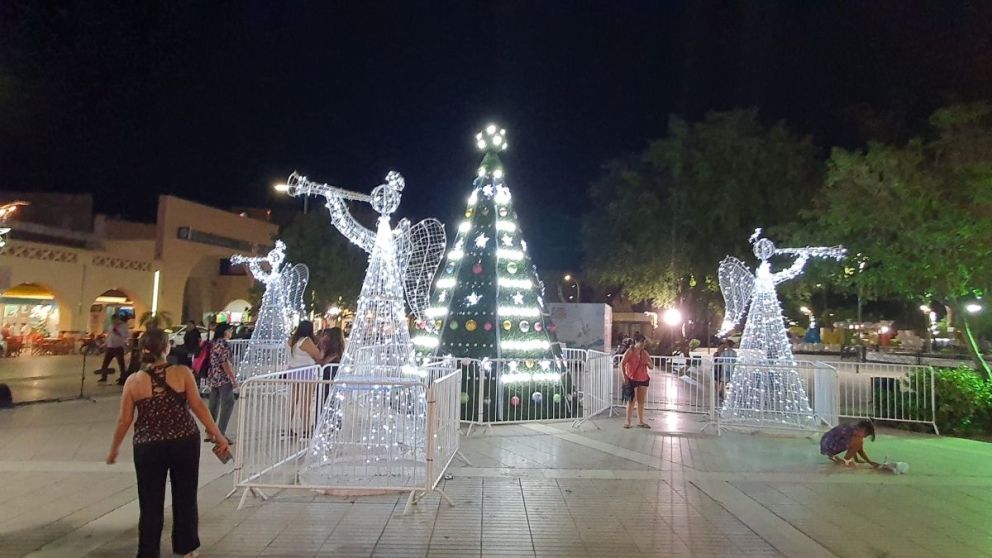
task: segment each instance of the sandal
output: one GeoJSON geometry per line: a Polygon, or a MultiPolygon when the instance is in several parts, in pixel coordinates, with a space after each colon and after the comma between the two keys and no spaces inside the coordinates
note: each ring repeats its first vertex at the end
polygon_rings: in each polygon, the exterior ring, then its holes
{"type": "Polygon", "coordinates": [[[632,426],[629,424],[625,424],[623,428],[626,429],[630,429],[632,426]]]}
{"type": "Polygon", "coordinates": [[[636,425],[640,428],[651,429],[651,426],[647,424],[644,423],[636,425]]]}

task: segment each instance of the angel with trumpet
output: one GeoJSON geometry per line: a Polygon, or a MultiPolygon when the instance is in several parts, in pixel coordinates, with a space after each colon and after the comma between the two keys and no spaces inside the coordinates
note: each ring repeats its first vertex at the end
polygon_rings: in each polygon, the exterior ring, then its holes
{"type": "Polygon", "coordinates": [[[342,373],[348,376],[351,363],[376,365],[375,368],[361,367],[362,372],[385,376],[402,376],[401,370],[413,366],[414,362],[404,304],[404,299],[417,320],[433,323],[424,315],[429,302],[431,282],[444,252],[446,237],[443,225],[436,219],[426,219],[414,225],[406,219],[401,219],[394,229],[390,224],[390,215],[398,208],[405,182],[398,172],[389,172],[385,182],[367,195],[309,181],[306,177],[293,172],[286,186],[276,187],[294,196],[313,194],[323,196],[333,224],[344,236],[370,254],[368,267],[358,301],[350,337],[342,358],[342,373]],[[375,230],[366,228],[351,215],[345,199],[370,203],[379,216],[375,230]]]}

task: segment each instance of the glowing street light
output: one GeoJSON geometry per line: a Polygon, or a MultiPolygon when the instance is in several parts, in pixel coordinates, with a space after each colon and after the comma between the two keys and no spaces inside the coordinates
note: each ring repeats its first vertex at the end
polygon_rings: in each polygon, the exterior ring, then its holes
{"type": "MultiPolygon", "coordinates": [[[[565,282],[573,282],[576,292],[575,296],[576,302],[581,302],[581,290],[579,282],[577,278],[575,278],[570,274],[565,274],[563,278],[565,282]]],[[[573,296],[569,296],[569,300],[571,300],[573,296]]]]}
{"type": "Polygon", "coordinates": [[[966,308],[967,312],[971,313],[975,313],[979,312],[983,309],[982,305],[975,303],[971,303],[966,306],[966,308]]]}
{"type": "Polygon", "coordinates": [[[683,318],[680,311],[674,308],[671,308],[664,311],[662,319],[664,323],[672,327],[676,327],[682,323],[683,318]]]}
{"type": "MultiPolygon", "coordinates": [[[[290,189],[289,184],[281,183],[274,186],[274,190],[280,193],[288,194],[290,189]]],[[[304,195],[303,198],[303,202],[304,208],[303,213],[306,214],[308,213],[309,200],[309,196],[304,195]]]]}

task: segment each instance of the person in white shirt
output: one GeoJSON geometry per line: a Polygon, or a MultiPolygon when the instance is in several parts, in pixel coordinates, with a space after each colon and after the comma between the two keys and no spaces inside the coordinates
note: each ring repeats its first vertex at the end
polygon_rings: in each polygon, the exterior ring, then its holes
{"type": "Polygon", "coordinates": [[[119,314],[115,314],[112,318],[112,326],[106,338],[106,350],[101,368],[96,373],[101,375],[100,383],[106,383],[108,375],[114,373],[114,369],[109,366],[112,360],[116,359],[120,370],[122,379],[126,371],[124,358],[125,352],[130,334],[128,327],[119,314]]]}
{"type": "MultiPolygon", "coordinates": [[[[300,322],[293,334],[287,342],[288,354],[288,367],[290,371],[287,375],[287,379],[302,380],[312,380],[319,379],[320,375],[314,375],[311,366],[324,364],[324,359],[315,341],[313,323],[305,320],[300,322]]],[[[292,388],[290,416],[294,426],[290,431],[290,435],[296,435],[298,426],[301,435],[305,438],[310,438],[314,425],[312,421],[315,415],[311,411],[314,401],[324,400],[315,390],[326,390],[326,385],[305,384],[295,383],[292,388]]]]}

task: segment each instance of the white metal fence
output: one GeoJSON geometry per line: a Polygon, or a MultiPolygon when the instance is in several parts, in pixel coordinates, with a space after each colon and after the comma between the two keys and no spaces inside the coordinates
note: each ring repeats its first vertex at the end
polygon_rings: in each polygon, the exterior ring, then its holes
{"type": "Polygon", "coordinates": [[[251,377],[276,371],[285,370],[288,366],[288,354],[286,341],[264,341],[245,339],[228,341],[231,352],[231,361],[235,373],[241,382],[251,377]]]}
{"type": "MultiPolygon", "coordinates": [[[[714,386],[712,370],[712,363],[699,357],[651,356],[653,368],[648,372],[651,378],[645,403],[645,410],[662,410],[712,415],[714,407],[714,386]]],[[[613,355],[614,375],[613,398],[614,405],[622,405],[626,403],[623,397],[624,374],[620,368],[623,355],[613,355]]]]}
{"type": "Polygon", "coordinates": [[[574,427],[579,427],[590,419],[596,417],[605,412],[612,411],[613,401],[613,375],[612,358],[609,354],[593,350],[588,350],[586,359],[576,375],[578,379],[577,385],[578,401],[580,412],[573,423],[574,427]]]}
{"type": "Polygon", "coordinates": [[[936,403],[935,374],[939,370],[928,366],[870,363],[841,362],[832,363],[838,370],[838,416],[845,418],[867,418],[872,420],[907,423],[928,424],[939,434],[936,422],[936,403]]]}
{"type": "Polygon", "coordinates": [[[718,414],[718,428],[733,428],[749,430],[816,432],[820,430],[822,423],[836,424],[835,370],[827,364],[802,361],[787,363],[772,360],[762,361],[715,358],[712,365],[715,377],[726,382],[718,414]]]}
{"type": "Polygon", "coordinates": [[[430,386],[417,379],[360,377],[346,376],[332,381],[330,367],[315,366],[248,377],[242,385],[235,459],[234,491],[244,489],[240,508],[249,492],[265,497],[261,489],[310,489],[355,495],[386,492],[409,492],[406,512],[417,498],[427,493],[438,492],[450,504],[454,505],[438,487],[444,471],[458,451],[459,422],[458,415],[461,373],[451,367],[442,375],[435,365],[423,375],[434,379],[430,386]]]}

